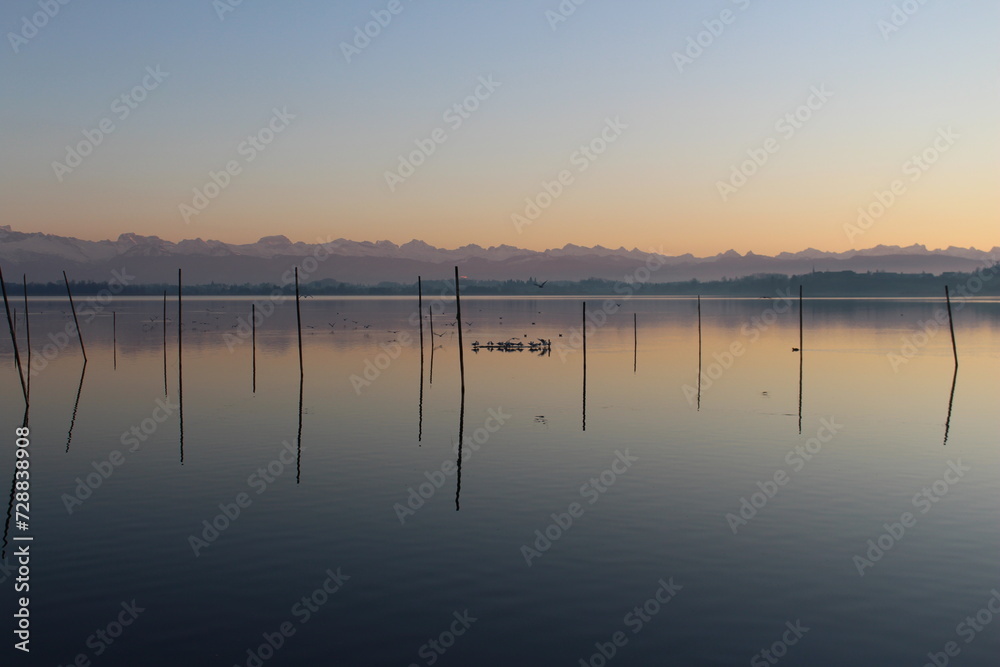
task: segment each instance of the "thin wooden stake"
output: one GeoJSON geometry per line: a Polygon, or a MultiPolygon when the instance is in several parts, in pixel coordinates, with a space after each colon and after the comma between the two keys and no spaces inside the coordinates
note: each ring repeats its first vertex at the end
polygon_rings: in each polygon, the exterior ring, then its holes
{"type": "Polygon", "coordinates": [[[162,315],[163,325],[163,358],[164,380],[164,391],[166,396],[168,394],[167,375],[167,293],[164,289],[163,296],[163,311],[162,315]]]}
{"type": "Polygon", "coordinates": [[[423,313],[422,304],[422,280],[420,276],[418,276],[418,304],[419,324],[420,347],[421,353],[421,359],[423,359],[424,347],[424,337],[422,311],[423,313]]]}
{"type": "Polygon", "coordinates": [[[255,310],[255,302],[252,305],[252,314],[251,318],[252,328],[252,392],[255,393],[256,371],[256,333],[255,310]]]}
{"type": "Polygon", "coordinates": [[[418,443],[422,442],[423,395],[424,391],[424,344],[422,306],[422,281],[420,276],[418,276],[418,309],[420,340],[420,381],[419,398],[418,421],[418,443]]]}
{"type": "Polygon", "coordinates": [[[66,287],[76,328],[84,359],[86,361],[87,357],[81,331],[79,325],[74,302],[70,288],[68,278],[65,271],[63,271],[64,279],[66,287]]]}
{"type": "Polygon", "coordinates": [[[295,300],[297,320],[298,336],[298,347],[300,366],[300,377],[304,375],[304,367],[302,345],[302,339],[301,316],[299,300],[299,286],[298,267],[295,267],[295,300]]]}
{"type": "Polygon", "coordinates": [[[178,394],[179,416],[180,454],[180,462],[183,466],[184,460],[183,395],[182,354],[182,333],[183,327],[182,304],[182,269],[178,268],[178,394]]]}
{"type": "Polygon", "coordinates": [[[956,369],[958,367],[958,363],[957,347],[955,335],[950,297],[948,286],[946,284],[945,290],[951,338],[956,369]]]}
{"type": "Polygon", "coordinates": [[[636,373],[637,369],[637,315],[635,312],[633,315],[634,331],[634,357],[633,372],[636,373]]]}
{"type": "Polygon", "coordinates": [[[2,294],[15,356],[15,363],[21,385],[24,398],[27,403],[28,398],[27,389],[23,369],[21,363],[14,325],[9,306],[7,292],[1,269],[0,272],[0,289],[2,289],[2,294]]]}
{"type": "Polygon", "coordinates": [[[799,347],[800,362],[799,383],[798,410],[798,433],[802,434],[802,406],[803,384],[804,343],[803,336],[804,327],[803,324],[803,288],[800,283],[799,290],[799,347]]]}
{"type": "Polygon", "coordinates": [[[703,347],[702,342],[702,318],[701,299],[699,294],[697,300],[698,326],[698,378],[697,401],[697,410],[700,410],[700,401],[702,378],[702,351],[703,347]]]}
{"type": "Polygon", "coordinates": [[[803,288],[801,284],[799,287],[799,331],[800,335],[799,340],[800,344],[799,347],[800,355],[802,352],[804,347],[803,344],[803,288]]]}
{"type": "Polygon", "coordinates": [[[464,361],[464,352],[462,330],[461,307],[460,300],[459,269],[455,265],[455,280],[456,302],[456,317],[457,321],[460,364],[461,382],[461,389],[464,396],[465,390],[464,361]]]}
{"type": "Polygon", "coordinates": [[[582,431],[586,431],[586,390],[587,368],[586,322],[586,301],[582,302],[582,332],[583,368],[582,391],[582,431]]]}
{"type": "Polygon", "coordinates": [[[116,335],[116,311],[113,311],[113,367],[116,371],[117,363],[117,358],[116,335]]]}

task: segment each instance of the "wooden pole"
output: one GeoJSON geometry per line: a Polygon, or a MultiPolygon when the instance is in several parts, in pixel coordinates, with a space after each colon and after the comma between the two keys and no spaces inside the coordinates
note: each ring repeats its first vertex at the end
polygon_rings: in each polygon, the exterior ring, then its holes
{"type": "Polygon", "coordinates": [[[420,276],[418,276],[418,311],[420,339],[420,379],[418,421],[418,443],[422,442],[422,428],[424,377],[424,344],[422,308],[422,281],[420,276]]]}
{"type": "Polygon", "coordinates": [[[295,300],[297,320],[298,338],[298,347],[300,366],[300,376],[304,376],[304,367],[302,347],[302,339],[301,316],[299,298],[299,286],[298,267],[295,267],[295,300]]]}
{"type": "Polygon", "coordinates": [[[423,359],[424,345],[424,337],[422,311],[423,313],[422,304],[422,280],[420,276],[418,276],[418,303],[419,325],[420,348],[421,352],[421,359],[423,359]]]}
{"type": "Polygon", "coordinates": [[[113,366],[116,371],[117,363],[116,338],[116,311],[113,311],[113,366]]]}
{"type": "Polygon", "coordinates": [[[949,289],[946,284],[945,289],[947,308],[949,319],[949,324],[953,349],[953,352],[956,369],[958,366],[958,362],[957,347],[955,335],[949,289]]]}
{"type": "MultiPolygon", "coordinates": [[[[182,270],[178,268],[178,336],[179,354],[182,343],[182,270]]],[[[181,360],[179,355],[179,364],[181,360]]]]}
{"type": "Polygon", "coordinates": [[[801,355],[803,348],[803,288],[800,283],[799,290],[799,334],[800,332],[799,341],[800,342],[799,349],[801,355]]]}
{"type": "Polygon", "coordinates": [[[167,293],[164,289],[163,296],[162,318],[163,322],[163,358],[164,380],[164,388],[165,396],[168,392],[167,381],[167,293]]]}
{"type": "Polygon", "coordinates": [[[75,324],[84,359],[86,362],[87,357],[81,331],[79,325],[74,302],[70,288],[68,278],[65,271],[63,271],[64,278],[75,324]]]}
{"type": "Polygon", "coordinates": [[[252,310],[251,320],[252,328],[252,392],[255,393],[256,365],[256,354],[255,350],[256,344],[256,333],[255,310],[255,303],[252,303],[252,310]]]}
{"type": "Polygon", "coordinates": [[[700,295],[697,295],[697,302],[698,324],[698,378],[697,401],[697,410],[700,410],[700,400],[702,377],[702,356],[703,352],[702,335],[702,312],[700,295]]]}
{"type": "Polygon", "coordinates": [[[802,405],[803,383],[803,368],[804,356],[803,333],[804,329],[803,322],[803,288],[800,283],[799,290],[799,353],[800,357],[799,382],[798,411],[798,431],[800,435],[802,431],[802,405]]]}
{"type": "Polygon", "coordinates": [[[461,380],[461,387],[463,395],[465,391],[464,360],[464,354],[462,328],[459,277],[459,269],[455,265],[455,280],[456,302],[456,316],[458,332],[458,337],[461,380]]]}
{"type": "Polygon", "coordinates": [[[18,372],[23,394],[27,403],[28,397],[24,374],[21,363],[14,325],[9,306],[7,292],[1,269],[0,272],[0,288],[2,292],[4,303],[6,313],[15,356],[15,364],[18,372]]]}
{"type": "Polygon", "coordinates": [[[587,367],[587,347],[586,342],[587,338],[586,329],[586,301],[582,302],[582,339],[583,361],[582,396],[582,430],[586,431],[586,389],[587,367]]]}
{"type": "Polygon", "coordinates": [[[178,394],[179,416],[180,452],[180,461],[183,466],[184,461],[183,398],[182,363],[182,327],[183,323],[182,310],[182,269],[178,268],[178,394]]]}

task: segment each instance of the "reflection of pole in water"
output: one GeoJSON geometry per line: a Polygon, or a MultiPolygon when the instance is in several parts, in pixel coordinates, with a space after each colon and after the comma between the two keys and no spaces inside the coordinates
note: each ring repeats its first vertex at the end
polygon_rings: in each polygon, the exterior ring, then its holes
{"type": "Polygon", "coordinates": [[[296,483],[299,484],[301,476],[301,462],[302,440],[302,425],[303,401],[304,375],[300,374],[299,398],[298,413],[297,447],[296,476],[296,483]]]}
{"type": "Polygon", "coordinates": [[[697,302],[698,328],[698,372],[697,395],[697,410],[700,410],[700,403],[702,376],[702,312],[700,295],[697,295],[697,302]]]}
{"type": "Polygon", "coordinates": [[[458,436],[457,463],[457,480],[455,504],[458,512],[460,508],[461,475],[463,446],[464,428],[465,393],[464,388],[461,393],[459,429],[458,436]]]}
{"type": "Polygon", "coordinates": [[[956,364],[953,375],[953,380],[949,400],[944,435],[943,445],[947,445],[950,428],[950,422],[952,413],[953,403],[957,379],[957,373],[958,369],[956,364]]]}
{"type": "Polygon", "coordinates": [[[11,483],[9,500],[4,527],[2,541],[2,547],[0,547],[0,558],[6,559],[6,549],[8,542],[9,527],[14,506],[15,492],[15,487],[17,476],[17,469],[15,464],[14,472],[11,483]]]}
{"type": "Polygon", "coordinates": [[[634,354],[633,373],[635,374],[637,370],[637,315],[635,312],[633,315],[634,331],[634,354]]]}
{"type": "MultiPolygon", "coordinates": [[[[10,521],[14,509],[15,491],[18,470],[15,464],[11,485],[8,507],[4,527],[2,541],[2,545],[0,545],[0,559],[6,559],[6,549],[8,542],[8,536],[10,521]]],[[[28,416],[29,406],[26,402],[24,417],[23,415],[22,427],[28,427],[28,416]]]]}
{"type": "Polygon", "coordinates": [[[582,302],[582,339],[583,361],[582,396],[582,430],[586,432],[586,390],[587,368],[587,353],[586,314],[586,302],[582,302]]]}
{"type": "Polygon", "coordinates": [[[24,398],[27,403],[28,398],[27,389],[23,369],[21,363],[14,325],[9,305],[5,282],[3,278],[2,270],[0,270],[0,289],[2,293],[15,357],[15,363],[21,385],[24,398]]]}
{"type": "Polygon", "coordinates": [[[13,510],[16,478],[17,470],[15,466],[14,474],[12,477],[8,506],[2,539],[2,548],[0,548],[0,558],[6,559],[6,549],[8,541],[9,526],[13,510]]]}
{"type": "Polygon", "coordinates": [[[30,374],[32,355],[31,349],[30,326],[30,320],[28,306],[28,298],[26,274],[23,274],[23,293],[25,320],[26,336],[26,342],[27,364],[25,368],[26,394],[30,397],[30,374]]]}
{"type": "Polygon", "coordinates": [[[418,443],[422,442],[422,427],[423,405],[424,383],[424,364],[423,353],[421,353],[420,370],[420,381],[418,417],[418,443]]]}
{"type": "Polygon", "coordinates": [[[66,449],[67,454],[69,451],[78,410],[87,364],[86,358],[81,369],[81,374],[71,419],[71,423],[69,428],[66,449]]]}
{"type": "Polygon", "coordinates": [[[954,327],[952,315],[952,311],[948,286],[946,284],[945,290],[951,338],[956,369],[958,366],[957,344],[956,343],[954,327]]]}
{"type": "Polygon", "coordinates": [[[803,396],[803,363],[804,359],[802,351],[800,347],[799,381],[798,402],[798,431],[801,436],[802,430],[802,418],[803,396]]]}
{"type": "Polygon", "coordinates": [[[179,414],[180,454],[180,461],[182,465],[184,461],[183,396],[182,355],[182,333],[183,327],[182,304],[182,270],[178,268],[178,392],[179,414]]]}
{"type": "Polygon", "coordinates": [[[70,289],[70,285],[65,271],[63,271],[64,279],[74,320],[78,335],[78,337],[85,362],[87,359],[84,343],[82,337],[82,332],[80,329],[75,308],[73,297],[70,289]]]}
{"type": "Polygon", "coordinates": [[[253,302],[250,306],[250,377],[251,389],[256,395],[257,391],[257,304],[253,302]]]}
{"type": "Polygon", "coordinates": [[[434,341],[433,318],[433,310],[432,306],[428,306],[428,314],[431,339],[430,365],[429,372],[429,385],[432,385],[433,381],[433,370],[434,350],[435,346],[434,341]]]}

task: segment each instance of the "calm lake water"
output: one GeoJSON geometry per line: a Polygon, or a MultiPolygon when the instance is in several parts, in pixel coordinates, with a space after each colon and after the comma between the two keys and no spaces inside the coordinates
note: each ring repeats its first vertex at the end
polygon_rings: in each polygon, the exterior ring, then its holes
{"type": "MultiPolygon", "coordinates": [[[[1000,651],[1000,610],[1000,442],[1000,301],[972,300],[955,312],[960,367],[956,376],[947,325],[928,324],[944,311],[941,300],[806,300],[803,355],[799,354],[798,306],[773,299],[703,299],[701,393],[697,309],[694,299],[622,299],[605,314],[603,297],[586,300],[596,324],[588,330],[586,364],[578,345],[582,299],[463,299],[466,392],[462,398],[453,300],[423,305],[440,307],[421,356],[413,299],[305,299],[302,304],[305,375],[300,387],[294,304],[279,303],[257,328],[255,393],[250,339],[238,337],[238,317],[249,319],[251,300],[184,299],[183,422],[179,411],[177,301],[169,301],[165,390],[161,301],[120,298],[82,326],[89,358],[85,371],[75,339],[31,379],[31,658],[11,649],[14,572],[1,570],[6,664],[70,665],[81,654],[94,665],[767,665],[925,665],[932,654],[964,667],[995,665],[1000,651]],[[553,339],[552,353],[471,351],[472,341],[553,339]],[[112,346],[112,308],[117,314],[117,344],[112,346]]],[[[13,474],[14,429],[22,422],[23,403],[6,330],[0,342],[3,466],[13,474]]],[[[34,360],[71,319],[65,300],[34,300],[30,308],[34,360]]]]}

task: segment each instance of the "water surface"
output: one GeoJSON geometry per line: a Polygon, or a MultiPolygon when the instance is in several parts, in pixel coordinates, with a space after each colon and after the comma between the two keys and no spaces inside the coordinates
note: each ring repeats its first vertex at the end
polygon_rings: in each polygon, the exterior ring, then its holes
{"type": "MultiPolygon", "coordinates": [[[[89,359],[85,369],[74,339],[30,379],[33,664],[69,664],[82,652],[96,665],[240,665],[286,622],[292,631],[266,665],[599,665],[601,645],[614,665],[767,665],[764,648],[788,665],[922,665],[953,640],[960,666],[994,665],[1000,642],[996,623],[974,633],[961,622],[986,607],[1000,581],[996,519],[1000,504],[1000,458],[997,453],[1000,302],[970,301],[954,315],[961,366],[955,375],[948,327],[927,327],[944,305],[937,300],[806,300],[801,356],[797,305],[774,299],[703,299],[700,392],[697,306],[692,298],[618,300],[588,299],[593,325],[587,335],[586,380],[579,338],[581,299],[463,299],[466,388],[462,396],[453,300],[424,302],[438,310],[421,352],[413,299],[304,299],[302,305],[305,377],[300,386],[294,306],[283,301],[257,326],[255,388],[250,337],[240,337],[240,316],[248,321],[252,300],[184,299],[182,433],[176,302],[169,302],[165,376],[161,302],[120,298],[82,326],[89,359]],[[552,339],[552,353],[470,351],[472,341],[552,339]],[[144,611],[110,644],[93,637],[133,601],[144,611]],[[121,463],[80,503],[75,488],[113,457],[121,463]],[[882,535],[908,511],[914,519],[897,540],[882,535]],[[858,564],[879,538],[890,546],[876,562],[858,564]],[[246,502],[234,520],[215,519],[242,495],[246,502]],[[202,521],[226,526],[209,542],[202,521]],[[464,436],[460,477],[455,468],[460,427],[464,436]],[[760,506],[737,522],[743,500],[760,506]]],[[[9,339],[3,335],[0,386],[6,469],[13,470],[13,433],[24,412],[9,339]]],[[[34,361],[71,319],[65,301],[37,299],[30,312],[34,361]]],[[[4,595],[4,616],[13,613],[12,595],[4,595]]]]}

